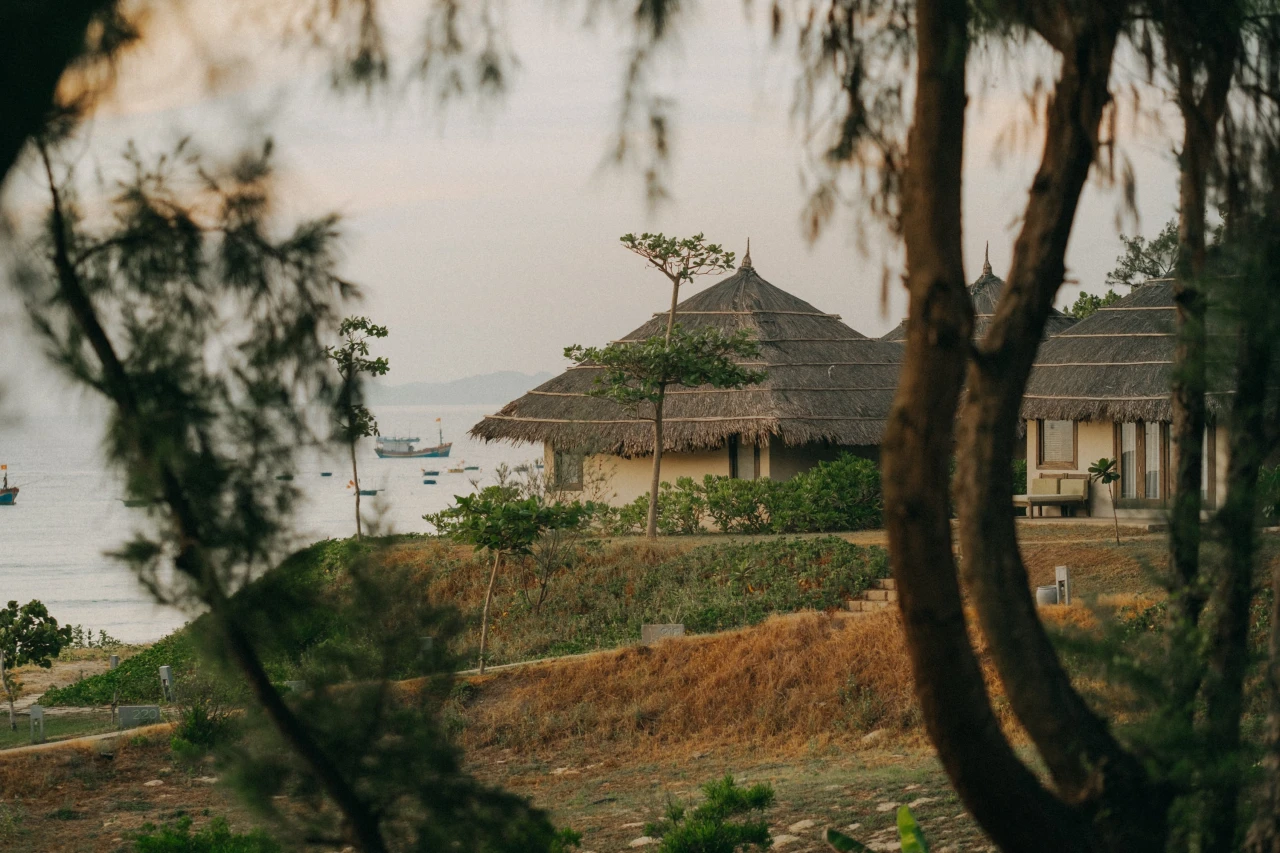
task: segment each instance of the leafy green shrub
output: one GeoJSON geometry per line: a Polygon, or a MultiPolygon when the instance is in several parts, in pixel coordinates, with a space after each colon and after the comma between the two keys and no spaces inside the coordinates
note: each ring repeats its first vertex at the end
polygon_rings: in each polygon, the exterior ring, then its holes
{"type": "Polygon", "coordinates": [[[215,818],[207,826],[195,833],[191,833],[191,817],[182,817],[175,823],[158,828],[152,823],[144,824],[140,833],[135,837],[134,848],[135,853],[281,853],[283,847],[260,828],[245,834],[233,833],[224,818],[215,818]]]}
{"type": "MultiPolygon", "coordinates": [[[[773,533],[812,533],[876,528],[883,524],[883,503],[879,470],[873,461],[846,454],[834,461],[824,462],[785,481],[739,479],[706,475],[700,484],[687,477],[678,478],[676,484],[662,483],[659,498],[659,531],[667,535],[703,532],[703,520],[709,517],[720,532],[746,534],[773,533]]],[[[642,495],[610,516],[603,528],[616,536],[642,532],[647,518],[648,495],[642,495]]]]}
{"type": "Polygon", "coordinates": [[[171,748],[176,757],[183,761],[193,762],[217,747],[231,740],[236,734],[236,719],[232,714],[228,703],[230,691],[205,677],[198,675],[180,687],[179,696],[181,703],[180,715],[171,740],[171,748]]]}
{"type": "Polygon", "coordinates": [[[846,454],[834,461],[821,463],[789,480],[776,483],[766,499],[766,508],[773,532],[824,532],[878,528],[883,524],[883,501],[879,468],[872,461],[846,454]]]}
{"type": "Polygon", "coordinates": [[[1013,495],[1026,494],[1028,485],[1027,481],[1028,471],[1027,459],[1014,459],[1012,465],[1013,465],[1012,478],[1012,484],[1013,495]]]}
{"type": "Polygon", "coordinates": [[[762,812],[773,804],[775,794],[768,784],[757,784],[745,789],[736,785],[731,775],[709,783],[702,787],[706,800],[691,812],[686,812],[685,806],[674,800],[668,803],[666,816],[661,822],[648,824],[645,828],[646,835],[661,838],[660,853],[734,853],[750,845],[766,850],[772,843],[767,822],[760,817],[738,821],[729,819],[762,812]]]}
{"type": "Polygon", "coordinates": [[[703,483],[703,490],[706,496],[707,511],[721,532],[754,534],[769,531],[769,520],[766,506],[769,494],[780,485],[768,479],[749,480],[705,475],[703,483]]]}

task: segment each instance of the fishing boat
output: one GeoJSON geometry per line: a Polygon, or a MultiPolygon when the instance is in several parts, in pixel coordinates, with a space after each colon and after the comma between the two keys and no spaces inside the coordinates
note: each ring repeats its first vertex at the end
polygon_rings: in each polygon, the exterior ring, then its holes
{"type": "Polygon", "coordinates": [[[433,485],[437,483],[436,479],[427,478],[423,480],[423,484],[429,485],[433,485]]]}
{"type": "Polygon", "coordinates": [[[464,471],[476,471],[480,470],[480,466],[476,465],[470,466],[464,466],[464,471]]]}
{"type": "Polygon", "coordinates": [[[377,496],[379,489],[361,489],[358,493],[362,496],[377,496]]]}
{"type": "Polygon", "coordinates": [[[14,505],[20,488],[16,486],[9,487],[7,473],[7,465],[0,465],[0,470],[3,470],[3,484],[0,488],[0,506],[14,505]]]}
{"type": "Polygon", "coordinates": [[[440,470],[429,470],[423,469],[422,473],[424,477],[436,477],[440,475],[440,470]]]}
{"type": "Polygon", "coordinates": [[[332,472],[328,471],[324,471],[320,473],[321,478],[322,477],[330,477],[332,476],[332,472]]]}
{"type": "Polygon", "coordinates": [[[447,472],[451,474],[459,473],[463,473],[464,470],[461,466],[456,468],[447,468],[447,472]]]}
{"type": "Polygon", "coordinates": [[[419,448],[415,447],[416,443],[422,440],[418,437],[377,437],[375,451],[379,458],[443,458],[448,457],[452,446],[451,442],[446,443],[443,439],[442,429],[438,426],[439,436],[439,442],[435,447],[419,448]]]}

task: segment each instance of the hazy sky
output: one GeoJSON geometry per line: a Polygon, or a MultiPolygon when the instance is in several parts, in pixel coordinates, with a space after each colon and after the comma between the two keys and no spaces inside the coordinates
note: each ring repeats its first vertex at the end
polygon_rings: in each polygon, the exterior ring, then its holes
{"type": "MultiPolygon", "coordinates": [[[[740,254],[750,236],[754,265],[764,277],[873,336],[899,323],[905,304],[896,252],[872,230],[870,255],[855,249],[853,217],[843,213],[813,246],[802,235],[801,132],[790,114],[794,69],[785,49],[773,51],[761,21],[747,21],[741,0],[703,0],[661,82],[677,101],[672,200],[655,210],[645,204],[638,172],[601,168],[616,112],[625,42],[610,26],[585,31],[573,13],[546,13],[553,4],[521,0],[509,23],[521,66],[505,99],[483,110],[454,107],[444,117],[420,89],[396,86],[368,100],[329,93],[325,68],[282,51],[273,40],[236,37],[246,60],[228,87],[212,92],[202,86],[205,58],[190,51],[190,41],[161,41],[130,56],[122,68],[118,101],[93,121],[82,162],[109,170],[129,138],[158,151],[189,132],[205,147],[231,147],[264,131],[276,137],[286,175],[287,209],[304,216],[335,209],[345,216],[345,274],[363,286],[366,299],[357,310],[391,327],[378,352],[391,358],[390,382],[445,380],[496,370],[558,370],[565,344],[600,344],[639,325],[668,300],[667,281],[617,245],[626,231],[657,230],[683,235],[699,231],[740,254]],[[882,269],[887,261],[892,277],[887,313],[881,310],[882,269]]],[[[984,241],[990,241],[992,265],[1003,276],[1039,147],[1035,139],[997,157],[997,142],[1028,110],[1012,71],[992,61],[984,70],[995,82],[974,95],[966,144],[965,251],[970,279],[980,272],[984,241]]],[[[1117,233],[1118,190],[1089,186],[1068,254],[1069,278],[1096,292],[1121,249],[1117,233]]],[[[1124,150],[1137,172],[1142,231],[1150,236],[1173,214],[1176,193],[1171,141],[1151,129],[1128,136],[1124,150]]],[[[36,352],[14,346],[11,333],[5,361],[8,380],[40,374],[36,352]]],[[[7,188],[11,208],[20,212],[29,204],[27,175],[18,175],[7,188]]],[[[397,24],[413,28],[415,3],[395,8],[397,24]]],[[[1058,304],[1070,304],[1079,287],[1067,285],[1058,304]]]]}

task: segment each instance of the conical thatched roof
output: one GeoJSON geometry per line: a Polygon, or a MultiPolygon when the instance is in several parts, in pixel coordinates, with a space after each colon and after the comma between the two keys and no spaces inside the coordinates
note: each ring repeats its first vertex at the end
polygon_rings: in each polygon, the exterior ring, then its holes
{"type": "MultiPolygon", "coordinates": [[[[826,313],[764,280],[750,264],[749,254],[736,273],[678,304],[676,321],[689,329],[712,325],[728,333],[748,328],[760,345],[761,356],[750,365],[769,374],[761,384],[738,390],[672,388],[668,391],[664,420],[664,449],[682,451],[720,446],[733,434],[758,443],[775,436],[790,445],[821,441],[847,446],[879,444],[895,388],[901,359],[901,345],[869,339],[843,323],[837,315],[826,313]]],[[[607,400],[588,396],[600,368],[573,367],[479,422],[470,434],[481,439],[550,443],[553,447],[635,455],[652,453],[652,423],[607,400]]],[[[667,314],[662,313],[621,339],[626,341],[643,339],[664,332],[667,314]]]]}
{"type": "MultiPolygon", "coordinates": [[[[1024,418],[1117,421],[1171,421],[1172,413],[1170,398],[1172,363],[1175,349],[1173,283],[1169,280],[1153,280],[1136,288],[1127,296],[1103,308],[1040,345],[1024,398],[1023,411],[1024,418]]],[[[1225,398],[1220,394],[1210,393],[1207,398],[1210,411],[1216,414],[1225,398]]]]}
{"type": "MultiPolygon", "coordinates": [[[[992,320],[1005,282],[993,274],[989,260],[984,260],[983,273],[968,289],[975,311],[974,337],[979,339],[984,336],[992,320]]],[[[1050,336],[1070,327],[1075,322],[1073,318],[1053,308],[1046,322],[1045,336],[1050,336]]],[[[880,338],[881,340],[905,343],[907,336],[907,321],[905,318],[898,326],[880,338]]]]}

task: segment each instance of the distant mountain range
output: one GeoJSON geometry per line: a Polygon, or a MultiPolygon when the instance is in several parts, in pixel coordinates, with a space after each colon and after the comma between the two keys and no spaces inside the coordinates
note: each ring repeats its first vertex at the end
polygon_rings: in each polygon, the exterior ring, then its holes
{"type": "Polygon", "coordinates": [[[372,405],[503,404],[520,396],[551,378],[553,374],[549,372],[526,374],[513,371],[501,371],[468,377],[448,382],[417,382],[394,385],[372,382],[366,388],[367,401],[372,405]]]}

